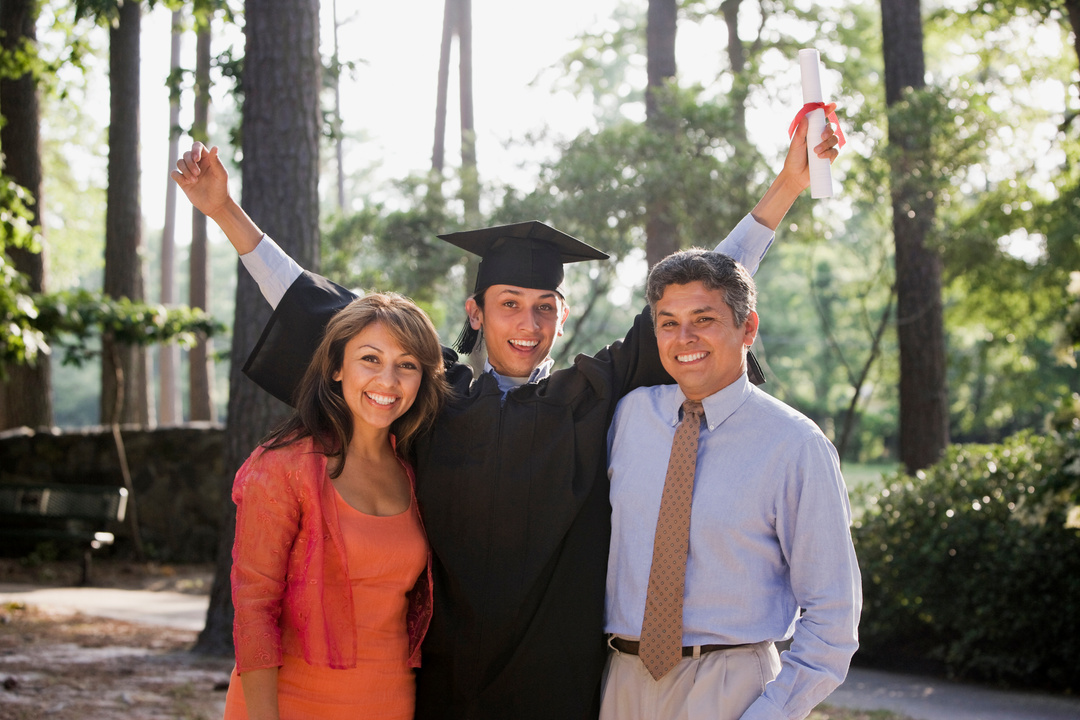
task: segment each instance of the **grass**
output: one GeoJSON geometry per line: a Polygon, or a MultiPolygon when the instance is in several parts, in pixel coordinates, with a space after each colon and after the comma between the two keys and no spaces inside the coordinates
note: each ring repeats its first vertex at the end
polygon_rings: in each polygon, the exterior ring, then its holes
{"type": "Polygon", "coordinates": [[[875,489],[882,485],[882,476],[894,472],[900,467],[899,463],[862,463],[844,462],[842,468],[844,477],[849,489],[875,489]]]}

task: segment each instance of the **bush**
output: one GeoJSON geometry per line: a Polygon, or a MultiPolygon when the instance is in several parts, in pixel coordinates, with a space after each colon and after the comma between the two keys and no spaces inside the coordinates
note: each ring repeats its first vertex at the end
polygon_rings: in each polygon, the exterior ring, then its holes
{"type": "Polygon", "coordinates": [[[953,446],[940,463],[913,477],[898,472],[876,496],[864,499],[866,511],[853,530],[865,588],[859,662],[875,665],[940,670],[952,677],[1016,686],[1079,692],[1080,682],[1080,539],[1077,506],[1080,501],[1080,434],[1075,423],[1060,423],[1057,430],[1041,436],[1026,430],[998,445],[953,446]]]}

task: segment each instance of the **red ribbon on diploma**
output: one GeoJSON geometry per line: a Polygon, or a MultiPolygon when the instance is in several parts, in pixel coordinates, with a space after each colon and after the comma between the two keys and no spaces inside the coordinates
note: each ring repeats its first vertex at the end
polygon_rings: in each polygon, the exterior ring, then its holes
{"type": "MultiPolygon", "coordinates": [[[[813,102],[806,104],[800,109],[791,123],[789,129],[789,139],[793,134],[802,118],[815,109],[824,109],[827,105],[822,102],[813,102]]],[[[834,111],[828,114],[827,118],[834,126],[838,141],[838,147],[843,147],[846,142],[843,132],[839,125],[838,119],[834,111]]]]}

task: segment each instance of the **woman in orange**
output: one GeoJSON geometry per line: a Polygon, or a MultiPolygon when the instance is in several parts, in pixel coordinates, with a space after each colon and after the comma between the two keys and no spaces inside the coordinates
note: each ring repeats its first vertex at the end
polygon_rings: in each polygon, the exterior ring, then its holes
{"type": "Polygon", "coordinates": [[[447,395],[441,351],[431,320],[414,304],[401,296],[376,293],[356,300],[332,319],[301,386],[294,415],[255,450],[237,474],[232,495],[237,507],[232,577],[236,663],[226,702],[225,720],[282,720],[350,718],[412,719],[414,705],[413,669],[419,665],[420,644],[431,616],[431,558],[415,500],[413,471],[402,458],[410,443],[432,420],[447,395]]]}

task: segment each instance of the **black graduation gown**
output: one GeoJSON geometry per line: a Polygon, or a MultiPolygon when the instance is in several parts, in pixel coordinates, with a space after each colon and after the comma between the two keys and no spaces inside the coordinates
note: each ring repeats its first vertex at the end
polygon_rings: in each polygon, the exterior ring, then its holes
{"type": "MultiPolygon", "coordinates": [[[[592,356],[579,355],[572,367],[554,372],[546,380],[516,388],[503,397],[494,377],[486,373],[473,383],[471,369],[446,348],[448,377],[456,394],[415,448],[417,493],[434,557],[434,612],[418,675],[416,719],[541,720],[596,718],[599,708],[599,684],[604,663],[603,614],[610,522],[605,438],[617,401],[634,387],[672,382],[660,362],[648,311],[638,316],[628,335],[592,356]]],[[[355,296],[323,278],[305,272],[286,292],[244,370],[266,390],[287,401],[329,317],[355,296]]]]}

